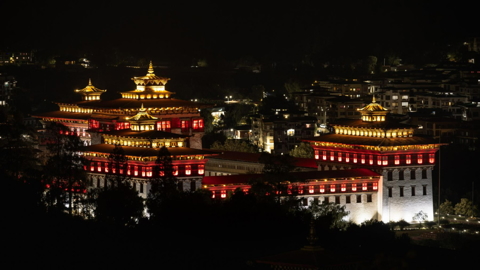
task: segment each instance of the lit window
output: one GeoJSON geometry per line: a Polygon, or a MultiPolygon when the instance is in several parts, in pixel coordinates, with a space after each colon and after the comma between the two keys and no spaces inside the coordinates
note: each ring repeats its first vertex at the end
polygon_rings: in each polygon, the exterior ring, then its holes
{"type": "Polygon", "coordinates": [[[400,163],[400,156],[399,155],[395,155],[394,160],[395,158],[395,165],[399,165],[400,163]]]}
{"type": "Polygon", "coordinates": [[[353,162],[356,163],[357,163],[357,154],[353,154],[353,162]]]}
{"type": "Polygon", "coordinates": [[[333,161],[334,161],[335,157],[335,154],[332,150],[330,153],[330,160],[333,161]]]}
{"type": "Polygon", "coordinates": [[[373,190],[378,190],[378,183],[374,182],[376,183],[373,183],[373,190]]]}
{"type": "Polygon", "coordinates": [[[417,158],[418,162],[418,164],[422,164],[423,162],[423,155],[422,154],[418,154],[417,156],[418,160],[417,158]]]}
{"type": "Polygon", "coordinates": [[[324,193],[325,191],[325,186],[324,185],[320,185],[320,193],[324,193]]]}
{"type": "Polygon", "coordinates": [[[212,197],[214,200],[215,196],[215,191],[212,191],[212,197]]]}
{"type": "Polygon", "coordinates": [[[351,154],[347,153],[345,155],[345,161],[348,162],[350,161],[350,155],[351,154]]]}
{"type": "Polygon", "coordinates": [[[226,198],[227,193],[226,190],[221,190],[221,198],[226,198]]]}
{"type": "Polygon", "coordinates": [[[346,184],[341,184],[341,191],[344,192],[346,191],[346,184]]]}
{"type": "Polygon", "coordinates": [[[411,164],[411,155],[406,155],[406,164],[411,164]]]}
{"type": "Polygon", "coordinates": [[[309,192],[310,194],[314,193],[314,186],[309,186],[309,192]]]}
{"type": "Polygon", "coordinates": [[[335,184],[331,184],[330,187],[330,192],[335,192],[336,190],[336,185],[335,184]]]}
{"type": "Polygon", "coordinates": [[[319,159],[319,151],[317,150],[315,150],[315,159],[319,159]]]}
{"type": "Polygon", "coordinates": [[[338,161],[341,162],[342,160],[342,154],[340,151],[338,154],[338,161]]]}
{"type": "Polygon", "coordinates": [[[327,160],[327,151],[322,151],[322,158],[323,160],[327,160]]]}
{"type": "Polygon", "coordinates": [[[298,189],[298,194],[303,194],[303,193],[304,189],[303,191],[304,187],[302,186],[301,185],[298,189]]]}
{"type": "Polygon", "coordinates": [[[382,157],[381,156],[377,156],[377,165],[382,165],[382,157]]]}
{"type": "Polygon", "coordinates": [[[108,163],[106,161],[104,164],[104,170],[107,174],[109,171],[108,163]]]}
{"type": "Polygon", "coordinates": [[[187,175],[191,175],[191,165],[186,165],[185,168],[185,174],[187,175]]]}
{"type": "Polygon", "coordinates": [[[366,160],[365,161],[365,156],[363,153],[361,156],[361,163],[364,164],[365,164],[366,160]]]}
{"type": "Polygon", "coordinates": [[[204,173],[204,166],[205,165],[202,164],[198,165],[198,173],[199,175],[203,175],[204,173]]]}
{"type": "Polygon", "coordinates": [[[368,183],[362,183],[362,189],[363,191],[367,190],[368,186],[368,183]]]}
{"type": "Polygon", "coordinates": [[[127,175],[131,175],[131,165],[128,165],[127,168],[127,175]]]}
{"type": "Polygon", "coordinates": [[[90,170],[93,171],[94,171],[95,167],[95,162],[91,162],[90,166],[90,170]]]}
{"type": "Polygon", "coordinates": [[[288,129],[287,132],[287,136],[294,136],[295,134],[295,130],[293,129],[288,129]]]}
{"type": "Polygon", "coordinates": [[[102,167],[101,162],[97,162],[97,171],[100,172],[101,172],[102,167]]]}
{"type": "Polygon", "coordinates": [[[373,165],[374,162],[373,155],[369,155],[369,164],[372,165],[373,165]]]}
{"type": "Polygon", "coordinates": [[[352,191],[355,191],[353,192],[357,191],[357,184],[356,183],[352,183],[352,191]]]}
{"type": "Polygon", "coordinates": [[[138,166],[134,166],[134,176],[138,176],[138,170],[139,172],[138,167],[138,166]]]}
{"type": "Polygon", "coordinates": [[[388,165],[388,156],[383,156],[382,159],[382,164],[384,165],[388,165]]]}
{"type": "Polygon", "coordinates": [[[435,154],[429,154],[429,163],[435,163],[435,154]]]}
{"type": "Polygon", "coordinates": [[[178,166],[173,166],[173,174],[174,176],[178,176],[178,166]]]}

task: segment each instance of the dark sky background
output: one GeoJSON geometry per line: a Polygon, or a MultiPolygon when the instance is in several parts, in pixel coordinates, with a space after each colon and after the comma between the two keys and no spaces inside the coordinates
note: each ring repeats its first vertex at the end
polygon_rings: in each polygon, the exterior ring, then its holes
{"type": "Polygon", "coordinates": [[[267,4],[262,1],[226,1],[214,4],[210,1],[184,2],[177,1],[173,3],[160,1],[151,4],[146,1],[83,1],[79,2],[3,1],[0,5],[2,12],[0,20],[3,30],[0,48],[30,48],[65,53],[87,53],[103,54],[115,52],[169,61],[176,58],[222,58],[228,60],[249,56],[259,59],[263,57],[293,57],[297,54],[315,53],[317,57],[349,55],[373,55],[394,51],[413,52],[441,44],[457,41],[468,36],[478,36],[478,13],[472,2],[463,1],[393,1],[389,0],[377,1],[363,1],[302,1],[274,2],[267,4]]]}

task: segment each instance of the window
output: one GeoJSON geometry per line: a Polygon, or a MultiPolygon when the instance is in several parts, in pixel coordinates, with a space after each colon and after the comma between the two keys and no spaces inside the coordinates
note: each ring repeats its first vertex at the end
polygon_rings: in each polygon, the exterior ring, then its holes
{"type": "Polygon", "coordinates": [[[342,154],[340,151],[338,154],[338,161],[341,162],[342,160],[342,154]]]}
{"type": "Polygon", "coordinates": [[[315,153],[314,157],[316,158],[314,159],[319,159],[319,151],[318,150],[314,150],[316,151],[313,153],[315,153]]]}
{"type": "Polygon", "coordinates": [[[382,165],[382,157],[381,156],[377,156],[377,165],[382,165]]]}
{"type": "Polygon", "coordinates": [[[346,197],[346,203],[349,204],[351,203],[351,197],[352,196],[348,195],[346,197]]]}
{"type": "Polygon", "coordinates": [[[395,165],[399,165],[400,163],[400,156],[399,155],[395,155],[394,158],[395,162],[394,160],[395,165]]]}
{"type": "Polygon", "coordinates": [[[178,175],[178,166],[174,165],[176,166],[173,166],[173,175],[176,176],[178,175]]]}
{"type": "Polygon", "coordinates": [[[353,162],[356,163],[357,163],[357,154],[353,154],[353,162]]]}
{"type": "Polygon", "coordinates": [[[415,169],[411,169],[410,172],[410,178],[411,180],[415,180],[416,178],[416,170],[415,169]]]}
{"type": "Polygon", "coordinates": [[[361,163],[364,164],[365,164],[365,156],[363,153],[361,156],[361,163]]]}
{"type": "Polygon", "coordinates": [[[404,171],[403,170],[399,170],[399,180],[404,180],[404,171]]]}
{"type": "Polygon", "coordinates": [[[329,197],[324,197],[324,199],[323,203],[328,204],[329,202],[329,197]]]}
{"type": "Polygon", "coordinates": [[[345,155],[345,162],[350,162],[350,155],[351,154],[347,153],[345,155]]]}
{"type": "Polygon", "coordinates": [[[367,203],[370,202],[372,202],[372,194],[367,194],[367,203]]]}
{"type": "Polygon", "coordinates": [[[400,188],[400,197],[404,197],[404,187],[402,186],[398,187],[400,188]]]}
{"type": "Polygon", "coordinates": [[[199,175],[203,175],[204,173],[204,166],[205,165],[202,164],[198,165],[198,173],[199,175]]]}
{"type": "Polygon", "coordinates": [[[373,165],[374,161],[373,155],[369,155],[369,164],[372,165],[373,165]]]}
{"type": "Polygon", "coordinates": [[[327,151],[322,151],[322,158],[323,160],[327,160],[327,151]]]}
{"type": "Polygon", "coordinates": [[[221,198],[226,198],[227,194],[226,190],[221,190],[221,198]]]}
{"type": "Polygon", "coordinates": [[[415,196],[415,186],[411,186],[411,196],[415,196]]]}
{"type": "Polygon", "coordinates": [[[307,198],[303,198],[302,201],[302,205],[304,206],[308,206],[308,199],[307,198]]]}
{"type": "Polygon", "coordinates": [[[392,187],[388,187],[388,197],[392,197],[392,187]]]}
{"type": "Polygon", "coordinates": [[[422,171],[422,179],[427,179],[427,170],[425,169],[423,170],[422,171]]]}
{"type": "Polygon", "coordinates": [[[417,156],[417,160],[418,164],[422,164],[423,162],[423,154],[418,154],[417,156]]]}
{"type": "Polygon", "coordinates": [[[332,150],[330,153],[330,160],[333,161],[334,161],[335,157],[335,154],[332,150]]]}
{"type": "Polygon", "coordinates": [[[314,193],[314,186],[309,186],[309,193],[312,194],[314,193]]]}
{"type": "Polygon", "coordinates": [[[325,185],[320,185],[320,193],[324,193],[325,191],[325,185]]]}
{"type": "Polygon", "coordinates": [[[295,134],[295,130],[293,129],[288,129],[287,132],[287,136],[294,136],[295,134]]]}
{"type": "Polygon", "coordinates": [[[397,95],[393,95],[392,98],[392,100],[398,100],[398,96],[397,95]]]}
{"type": "Polygon", "coordinates": [[[365,191],[368,189],[368,183],[364,182],[366,183],[362,183],[362,190],[365,191]]]}
{"type": "Polygon", "coordinates": [[[196,189],[196,181],[192,180],[191,182],[190,180],[190,191],[195,191],[196,189]]]}
{"type": "Polygon", "coordinates": [[[357,191],[357,184],[356,183],[352,183],[352,190],[353,192],[357,191]]]}
{"type": "Polygon", "coordinates": [[[142,183],[140,183],[140,193],[143,193],[144,191],[144,184],[142,183]]]}
{"type": "Polygon", "coordinates": [[[391,170],[387,172],[387,181],[392,181],[393,179],[393,170],[392,172],[391,170]]]}
{"type": "Polygon", "coordinates": [[[330,192],[335,192],[336,190],[336,185],[335,184],[331,184],[330,187],[330,192]]]}
{"type": "Polygon", "coordinates": [[[429,163],[435,163],[435,154],[429,154],[429,163]]]}
{"type": "Polygon", "coordinates": [[[383,156],[382,159],[382,165],[388,165],[388,156],[383,156]]]}
{"type": "Polygon", "coordinates": [[[187,175],[191,175],[191,165],[186,165],[185,168],[185,174],[187,175]]]}
{"type": "Polygon", "coordinates": [[[423,185],[423,194],[424,196],[427,195],[427,185],[423,185]]]}
{"type": "Polygon", "coordinates": [[[340,196],[335,196],[335,204],[340,204],[340,196]]]}
{"type": "Polygon", "coordinates": [[[374,183],[373,184],[373,190],[378,190],[378,183],[376,182],[374,183]]]}
{"type": "Polygon", "coordinates": [[[356,195],[356,199],[357,203],[361,203],[362,201],[362,195],[360,194],[358,195],[356,195]]]}
{"type": "Polygon", "coordinates": [[[341,191],[344,192],[346,191],[346,184],[341,184],[341,191]]]}
{"type": "Polygon", "coordinates": [[[411,164],[411,155],[406,155],[406,164],[411,164]]]}

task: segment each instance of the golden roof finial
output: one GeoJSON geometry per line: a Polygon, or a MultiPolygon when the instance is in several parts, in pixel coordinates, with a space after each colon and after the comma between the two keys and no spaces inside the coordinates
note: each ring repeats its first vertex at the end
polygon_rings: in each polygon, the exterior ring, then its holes
{"type": "Polygon", "coordinates": [[[376,103],[375,94],[373,94],[372,101],[372,103],[376,103]]]}
{"type": "Polygon", "coordinates": [[[153,67],[152,61],[150,61],[149,65],[148,72],[147,76],[155,76],[154,72],[153,67]]]}

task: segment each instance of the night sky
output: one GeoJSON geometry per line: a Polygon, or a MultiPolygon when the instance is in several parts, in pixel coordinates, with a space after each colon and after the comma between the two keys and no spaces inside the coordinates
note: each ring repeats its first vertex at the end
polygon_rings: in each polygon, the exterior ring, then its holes
{"type": "Polygon", "coordinates": [[[0,5],[2,12],[0,22],[4,31],[0,44],[0,48],[32,48],[67,54],[89,53],[100,54],[115,52],[169,61],[176,58],[220,58],[228,60],[249,56],[258,59],[266,57],[294,57],[298,54],[306,55],[314,54],[318,57],[350,55],[378,55],[393,51],[412,52],[457,41],[468,36],[478,36],[478,21],[473,2],[461,1],[385,1],[334,1],[299,1],[269,5],[260,1],[224,2],[215,4],[209,1],[167,3],[160,1],[151,4],[147,1],[95,1],[69,2],[21,1],[9,2],[3,1],[0,5]]]}

